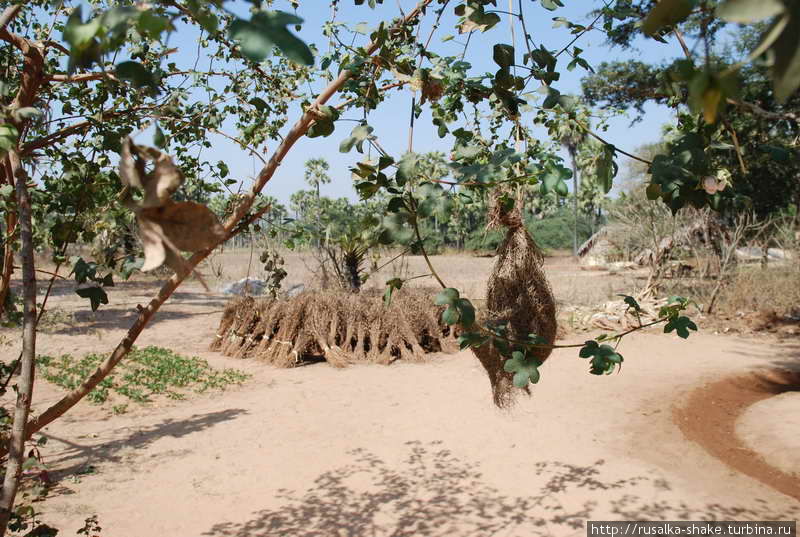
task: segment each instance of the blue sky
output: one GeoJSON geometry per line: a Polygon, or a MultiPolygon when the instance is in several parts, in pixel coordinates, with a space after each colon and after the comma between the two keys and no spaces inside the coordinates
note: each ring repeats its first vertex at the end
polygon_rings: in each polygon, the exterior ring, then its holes
{"type": "MultiPolygon", "coordinates": [[[[303,176],[305,160],[314,157],[323,157],[330,161],[332,184],[322,186],[322,194],[335,197],[344,196],[356,199],[348,168],[363,157],[354,150],[348,154],[341,154],[337,148],[355,123],[341,120],[333,135],[327,138],[302,138],[289,153],[264,192],[286,203],[292,193],[305,187],[303,176]]],[[[552,12],[544,10],[536,0],[522,0],[528,32],[537,43],[541,42],[551,49],[560,49],[574,37],[564,28],[553,28],[553,17],[562,17],[587,26],[591,21],[587,14],[595,7],[602,5],[600,1],[564,0],[565,7],[552,12]]],[[[404,89],[395,93],[368,116],[368,123],[374,127],[380,143],[391,155],[399,156],[406,151],[412,91],[404,89]]],[[[606,45],[603,32],[593,31],[584,35],[574,44],[584,50],[583,55],[593,66],[604,61],[638,59],[655,62],[676,57],[681,53],[676,44],[667,45],[643,38],[637,41],[635,50],[626,51],[606,45]]],[[[609,121],[609,128],[604,136],[612,143],[632,153],[640,145],[659,139],[662,125],[670,121],[672,116],[670,109],[653,105],[647,108],[645,120],[631,126],[629,118],[622,116],[609,121]]],[[[501,15],[503,22],[484,34],[476,33],[472,36],[465,59],[473,65],[473,73],[493,72],[497,69],[492,60],[492,48],[495,43],[511,43],[509,16],[501,15]]],[[[384,20],[390,20],[399,15],[398,4],[407,12],[416,4],[416,0],[388,0],[373,10],[364,5],[355,7],[353,0],[341,0],[337,19],[352,26],[363,21],[372,28],[384,20]]],[[[227,163],[234,178],[242,179],[246,186],[261,167],[261,163],[225,139],[219,137],[211,150],[205,149],[204,157],[213,161],[220,159],[227,163]]],[[[305,19],[302,29],[295,33],[308,43],[314,43],[323,53],[328,47],[328,40],[322,34],[322,25],[330,16],[329,2],[323,0],[302,0],[297,14],[305,19]]],[[[447,8],[439,28],[432,40],[430,48],[442,55],[457,55],[461,53],[465,36],[458,35],[453,7],[459,3],[454,1],[447,8]],[[446,35],[455,35],[452,41],[441,42],[446,35]]],[[[414,150],[418,152],[437,150],[448,151],[452,144],[452,138],[439,139],[426,111],[415,123],[414,150]]],[[[563,54],[558,65],[563,77],[552,86],[564,93],[580,93],[580,79],[588,73],[579,67],[570,72],[565,69],[569,57],[563,54]]],[[[196,36],[180,30],[173,38],[173,46],[195,53],[197,45],[196,36]]],[[[517,61],[520,62],[523,45],[520,25],[516,24],[517,61]]],[[[434,18],[429,12],[420,35],[427,36],[434,18]]],[[[300,116],[299,106],[294,108],[290,115],[289,127],[300,116]]],[[[274,8],[292,12],[286,1],[276,1],[274,8]]],[[[361,110],[344,114],[343,118],[361,118],[361,110]]],[[[498,9],[508,10],[508,0],[498,0],[498,9]]],[[[235,10],[246,16],[246,4],[238,4],[235,10]]],[[[354,43],[364,45],[368,40],[367,36],[358,36],[354,43]]],[[[521,119],[530,124],[533,114],[529,114],[521,119]]],[[[334,104],[339,101],[335,95],[328,104],[334,104]]],[[[271,141],[268,148],[273,149],[278,144],[271,141]]],[[[535,84],[525,90],[536,92],[535,84]]],[[[618,161],[622,168],[626,159],[622,158],[618,161]]]]}

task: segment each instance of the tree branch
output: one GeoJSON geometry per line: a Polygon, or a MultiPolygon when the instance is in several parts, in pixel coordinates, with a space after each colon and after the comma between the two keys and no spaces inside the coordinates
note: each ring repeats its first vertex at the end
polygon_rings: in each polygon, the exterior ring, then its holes
{"type": "MultiPolygon", "coordinates": [[[[150,302],[147,307],[140,308],[138,316],[126,335],[106,360],[78,387],[29,422],[25,430],[25,438],[30,438],[33,434],[65,413],[96,387],[113,369],[129,351],[138,337],[161,306],[166,301],[189,274],[217,247],[236,233],[237,225],[251,208],[257,196],[272,177],[285,156],[292,147],[307,131],[314,120],[316,108],[323,105],[337,92],[342,88],[352,75],[351,71],[343,70],[340,74],[319,96],[312,107],[309,107],[295,124],[259,174],[249,193],[245,196],[242,202],[224,224],[226,238],[212,248],[195,253],[187,261],[188,270],[180,274],[175,273],[163,285],[156,296],[150,302]]],[[[397,24],[403,25],[415,19],[432,0],[423,0],[397,24]]],[[[379,48],[378,43],[372,42],[366,49],[366,55],[372,55],[379,48]]],[[[4,448],[0,456],[6,453],[4,448]]]]}
{"type": "Polygon", "coordinates": [[[789,120],[800,124],[800,115],[790,112],[775,112],[764,109],[753,103],[735,100],[730,98],[727,98],[726,102],[738,107],[747,109],[756,114],[768,119],[789,120]]]}
{"type": "Polygon", "coordinates": [[[7,25],[18,15],[21,10],[22,6],[21,4],[11,6],[7,7],[0,16],[0,29],[5,30],[7,25]]]}

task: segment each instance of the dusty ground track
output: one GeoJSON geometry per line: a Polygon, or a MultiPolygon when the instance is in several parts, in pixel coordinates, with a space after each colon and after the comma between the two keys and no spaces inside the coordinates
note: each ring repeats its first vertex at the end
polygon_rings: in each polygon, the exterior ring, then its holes
{"type": "MultiPolygon", "coordinates": [[[[214,366],[243,368],[254,376],[244,386],[179,402],[163,402],[116,417],[85,402],[44,431],[50,439],[45,454],[59,484],[41,508],[45,520],[71,536],[88,515],[97,514],[105,536],[124,537],[167,535],[196,536],[487,536],[584,535],[586,519],[800,519],[798,486],[740,442],[735,432],[736,404],[702,397],[704,387],[716,397],[737,395],[719,382],[773,369],[798,367],[798,345],[753,343],[733,338],[699,334],[688,341],[656,333],[636,335],[621,344],[626,360],[622,373],[600,378],[589,376],[587,363],[565,350],[549,360],[533,396],[506,414],[492,407],[488,380],[470,353],[439,357],[423,365],[361,366],[338,370],[324,364],[279,371],[252,361],[235,361],[205,350],[216,328],[225,299],[220,295],[206,296],[196,284],[189,283],[166,305],[137,344],[155,344],[208,359],[214,366]],[[717,424],[723,415],[729,419],[707,439],[696,432],[717,424]],[[733,458],[723,452],[740,447],[750,451],[733,458]],[[707,449],[709,440],[723,445],[715,451],[707,449]],[[92,465],[96,472],[75,476],[92,465]]],[[[93,319],[94,330],[75,327],[40,336],[39,353],[110,351],[130,324],[135,303],[148,301],[154,286],[134,283],[117,287],[111,304],[93,319]]],[[[62,394],[57,388],[39,383],[34,406],[40,410],[62,394]]],[[[779,412],[760,418],[773,421],[775,431],[784,426],[779,412]]],[[[65,307],[78,304],[66,293],[56,299],[65,307]]]]}

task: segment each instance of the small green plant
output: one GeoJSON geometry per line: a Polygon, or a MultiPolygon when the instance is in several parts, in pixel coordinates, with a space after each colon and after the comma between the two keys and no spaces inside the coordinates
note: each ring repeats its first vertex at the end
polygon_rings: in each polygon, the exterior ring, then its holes
{"type": "MultiPolygon", "coordinates": [[[[242,384],[250,375],[234,369],[215,370],[206,361],[197,357],[187,358],[165,348],[150,346],[143,349],[134,348],[125,361],[120,364],[115,373],[104,379],[88,396],[91,403],[102,404],[108,400],[112,392],[138,403],[145,403],[151,401],[151,396],[161,394],[173,399],[184,399],[186,391],[201,393],[211,389],[224,390],[229,384],[242,384]]],[[[69,355],[63,355],[57,358],[41,355],[36,358],[44,379],[71,391],[81,384],[106,357],[99,354],[89,354],[79,359],[69,355]]],[[[113,407],[115,414],[127,411],[127,404],[118,404],[113,407]]]]}
{"type": "Polygon", "coordinates": [[[83,527],[77,530],[77,535],[84,535],[88,537],[99,537],[102,529],[99,524],[98,515],[93,515],[85,519],[85,523],[83,527]]]}
{"type": "Polygon", "coordinates": [[[260,256],[260,260],[263,265],[263,271],[266,277],[267,285],[266,293],[274,299],[277,295],[281,288],[283,281],[288,274],[284,268],[285,260],[277,250],[267,247],[260,256]]]}

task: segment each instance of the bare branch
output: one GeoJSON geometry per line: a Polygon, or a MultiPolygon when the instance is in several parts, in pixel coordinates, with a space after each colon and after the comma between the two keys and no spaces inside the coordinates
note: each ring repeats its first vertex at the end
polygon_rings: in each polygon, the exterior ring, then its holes
{"type": "Polygon", "coordinates": [[[103,72],[75,74],[74,75],[64,74],[52,74],[47,76],[48,81],[69,83],[70,82],[82,82],[105,79],[105,78],[109,78],[115,81],[120,82],[111,71],[104,71],[103,72]]]}

